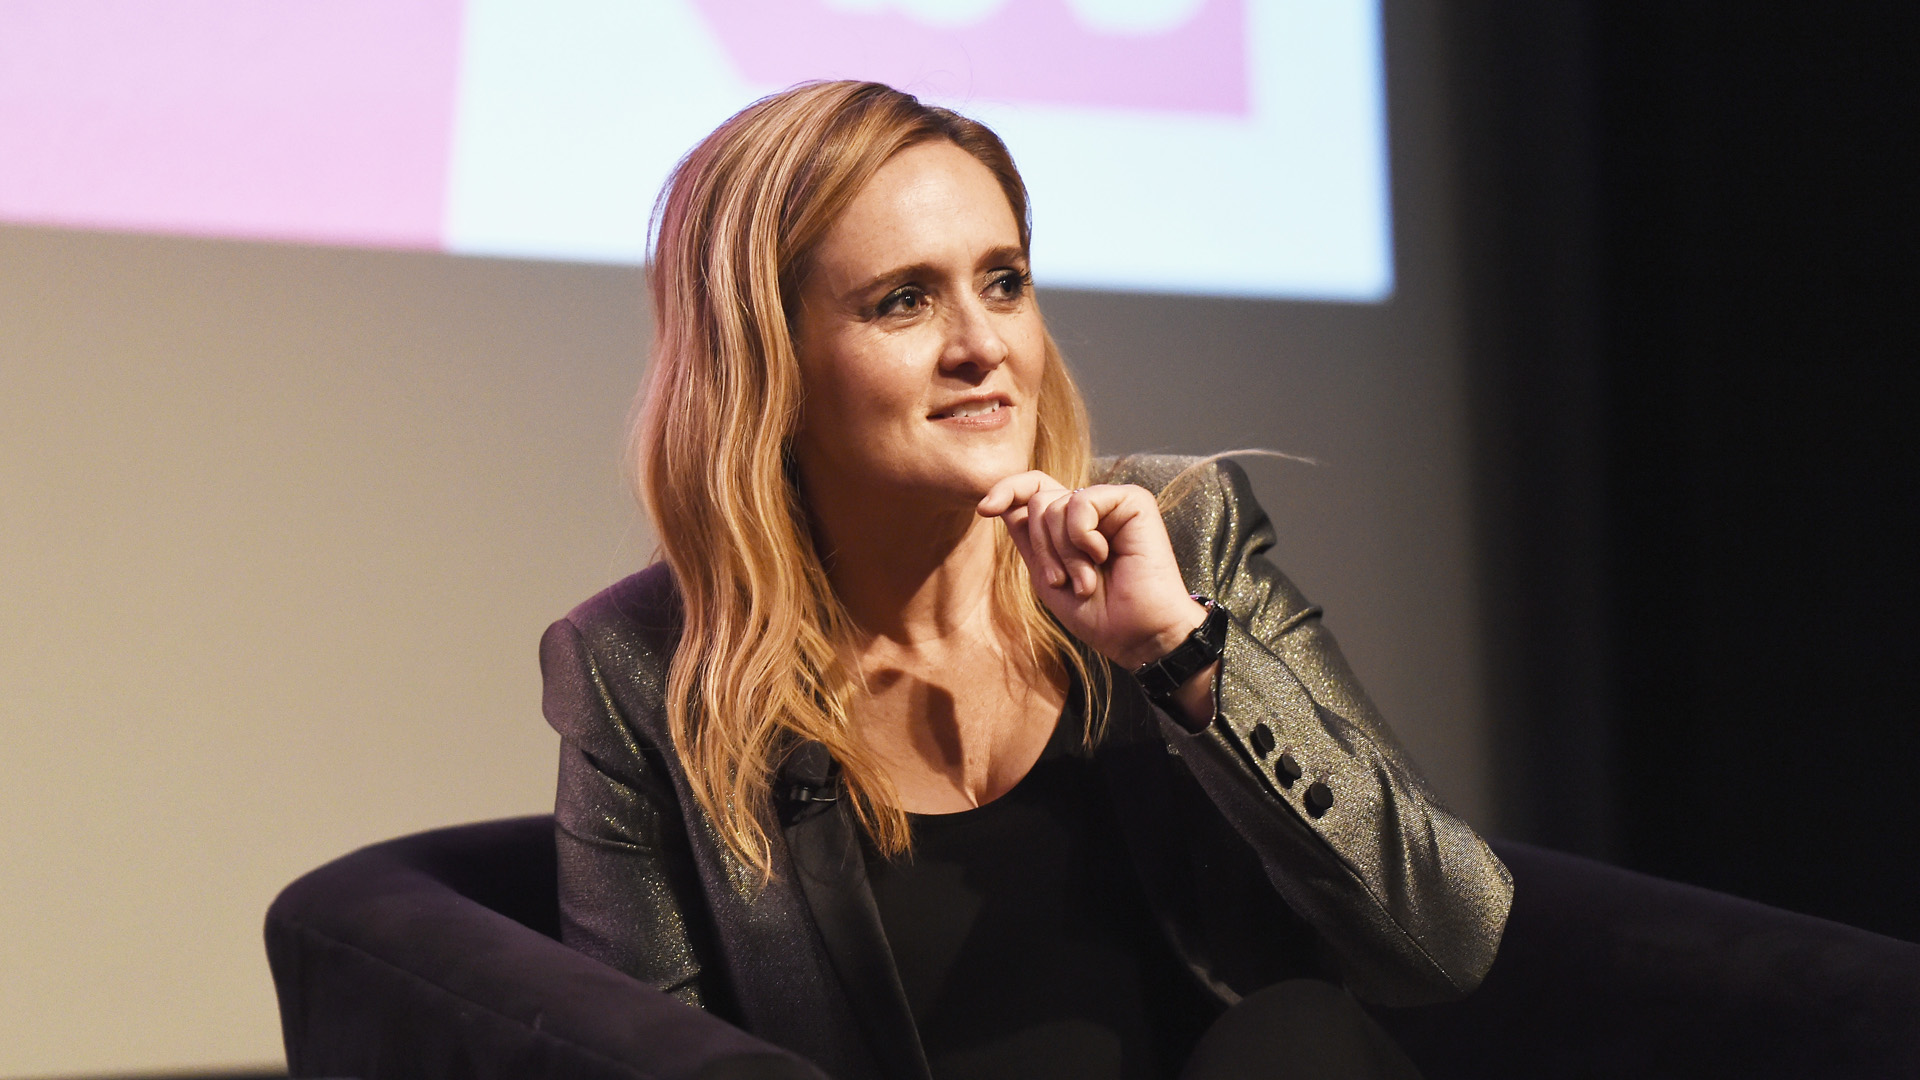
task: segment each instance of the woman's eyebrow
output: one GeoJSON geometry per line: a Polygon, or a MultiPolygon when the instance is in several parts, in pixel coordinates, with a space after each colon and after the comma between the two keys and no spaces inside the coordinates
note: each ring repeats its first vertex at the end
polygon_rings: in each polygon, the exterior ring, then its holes
{"type": "Polygon", "coordinates": [[[847,291],[845,295],[849,297],[865,296],[882,288],[907,280],[936,276],[936,268],[928,263],[922,262],[893,268],[879,273],[847,291]]]}
{"type": "MultiPolygon", "coordinates": [[[[905,281],[938,277],[942,270],[937,266],[925,261],[904,265],[880,272],[846,291],[843,296],[847,298],[865,297],[885,287],[889,287],[905,281]]],[[[1025,252],[1017,245],[1004,245],[983,252],[976,263],[980,267],[1024,264],[1025,252]]]]}

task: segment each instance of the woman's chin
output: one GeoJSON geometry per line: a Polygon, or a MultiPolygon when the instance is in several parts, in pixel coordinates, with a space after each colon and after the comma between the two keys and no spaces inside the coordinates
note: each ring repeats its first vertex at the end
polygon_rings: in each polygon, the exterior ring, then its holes
{"type": "Polygon", "coordinates": [[[948,505],[970,511],[1001,479],[1030,470],[1031,453],[1021,447],[989,448],[982,447],[963,453],[930,454],[913,458],[895,458],[881,475],[871,476],[874,483],[893,492],[895,498],[931,509],[948,505]]]}
{"type": "Polygon", "coordinates": [[[955,473],[953,487],[956,495],[967,499],[970,504],[977,503],[987,495],[1001,480],[1027,471],[1032,467],[1029,461],[1023,458],[1009,458],[1003,461],[974,462],[955,473]]]}
{"type": "Polygon", "coordinates": [[[1006,476],[1025,471],[1024,467],[1000,468],[971,465],[905,478],[897,487],[904,500],[917,503],[926,510],[949,509],[970,513],[998,482],[1006,476]]]}

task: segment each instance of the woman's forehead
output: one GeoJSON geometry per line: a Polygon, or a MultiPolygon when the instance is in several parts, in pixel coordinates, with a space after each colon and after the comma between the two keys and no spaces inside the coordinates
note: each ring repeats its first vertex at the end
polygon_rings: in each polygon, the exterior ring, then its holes
{"type": "Polygon", "coordinates": [[[990,250],[1019,245],[1019,228],[1011,206],[995,175],[969,153],[949,141],[913,145],[893,156],[872,176],[829,227],[816,254],[816,267],[824,268],[830,264],[969,259],[990,250]]]}

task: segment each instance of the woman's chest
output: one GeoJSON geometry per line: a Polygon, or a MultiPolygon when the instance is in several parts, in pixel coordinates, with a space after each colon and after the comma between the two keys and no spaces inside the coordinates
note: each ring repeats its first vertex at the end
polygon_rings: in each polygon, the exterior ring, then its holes
{"type": "Polygon", "coordinates": [[[1080,753],[1080,724],[1062,721],[1042,757],[1013,789],[990,804],[954,814],[913,816],[914,851],[889,861],[868,853],[869,880],[901,981],[936,1077],[1080,1076],[1129,1079],[1168,1075],[1217,1008],[1182,969],[1144,903],[1129,854],[1109,811],[1106,787],[1096,762],[1080,753]]]}
{"type": "Polygon", "coordinates": [[[866,673],[866,689],[849,704],[854,727],[887,776],[903,809],[919,813],[948,813],[988,803],[1016,785],[1038,759],[1060,717],[1067,698],[1066,690],[1045,680],[1021,677],[1000,665],[956,663],[947,667],[912,670],[888,666],[866,673]]]}

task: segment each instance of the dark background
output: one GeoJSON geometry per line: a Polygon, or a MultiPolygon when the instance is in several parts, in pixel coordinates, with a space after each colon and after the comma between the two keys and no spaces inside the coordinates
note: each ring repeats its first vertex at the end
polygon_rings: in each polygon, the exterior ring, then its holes
{"type": "Polygon", "coordinates": [[[1479,479],[1502,816],[1513,836],[1920,941],[1920,734],[1916,734],[1916,548],[1910,510],[1920,472],[1909,420],[1915,402],[1908,370],[1920,352],[1920,276],[1915,270],[1916,141],[1920,141],[1920,4],[1466,2],[1449,8],[1448,47],[1458,129],[1479,479]]]}

